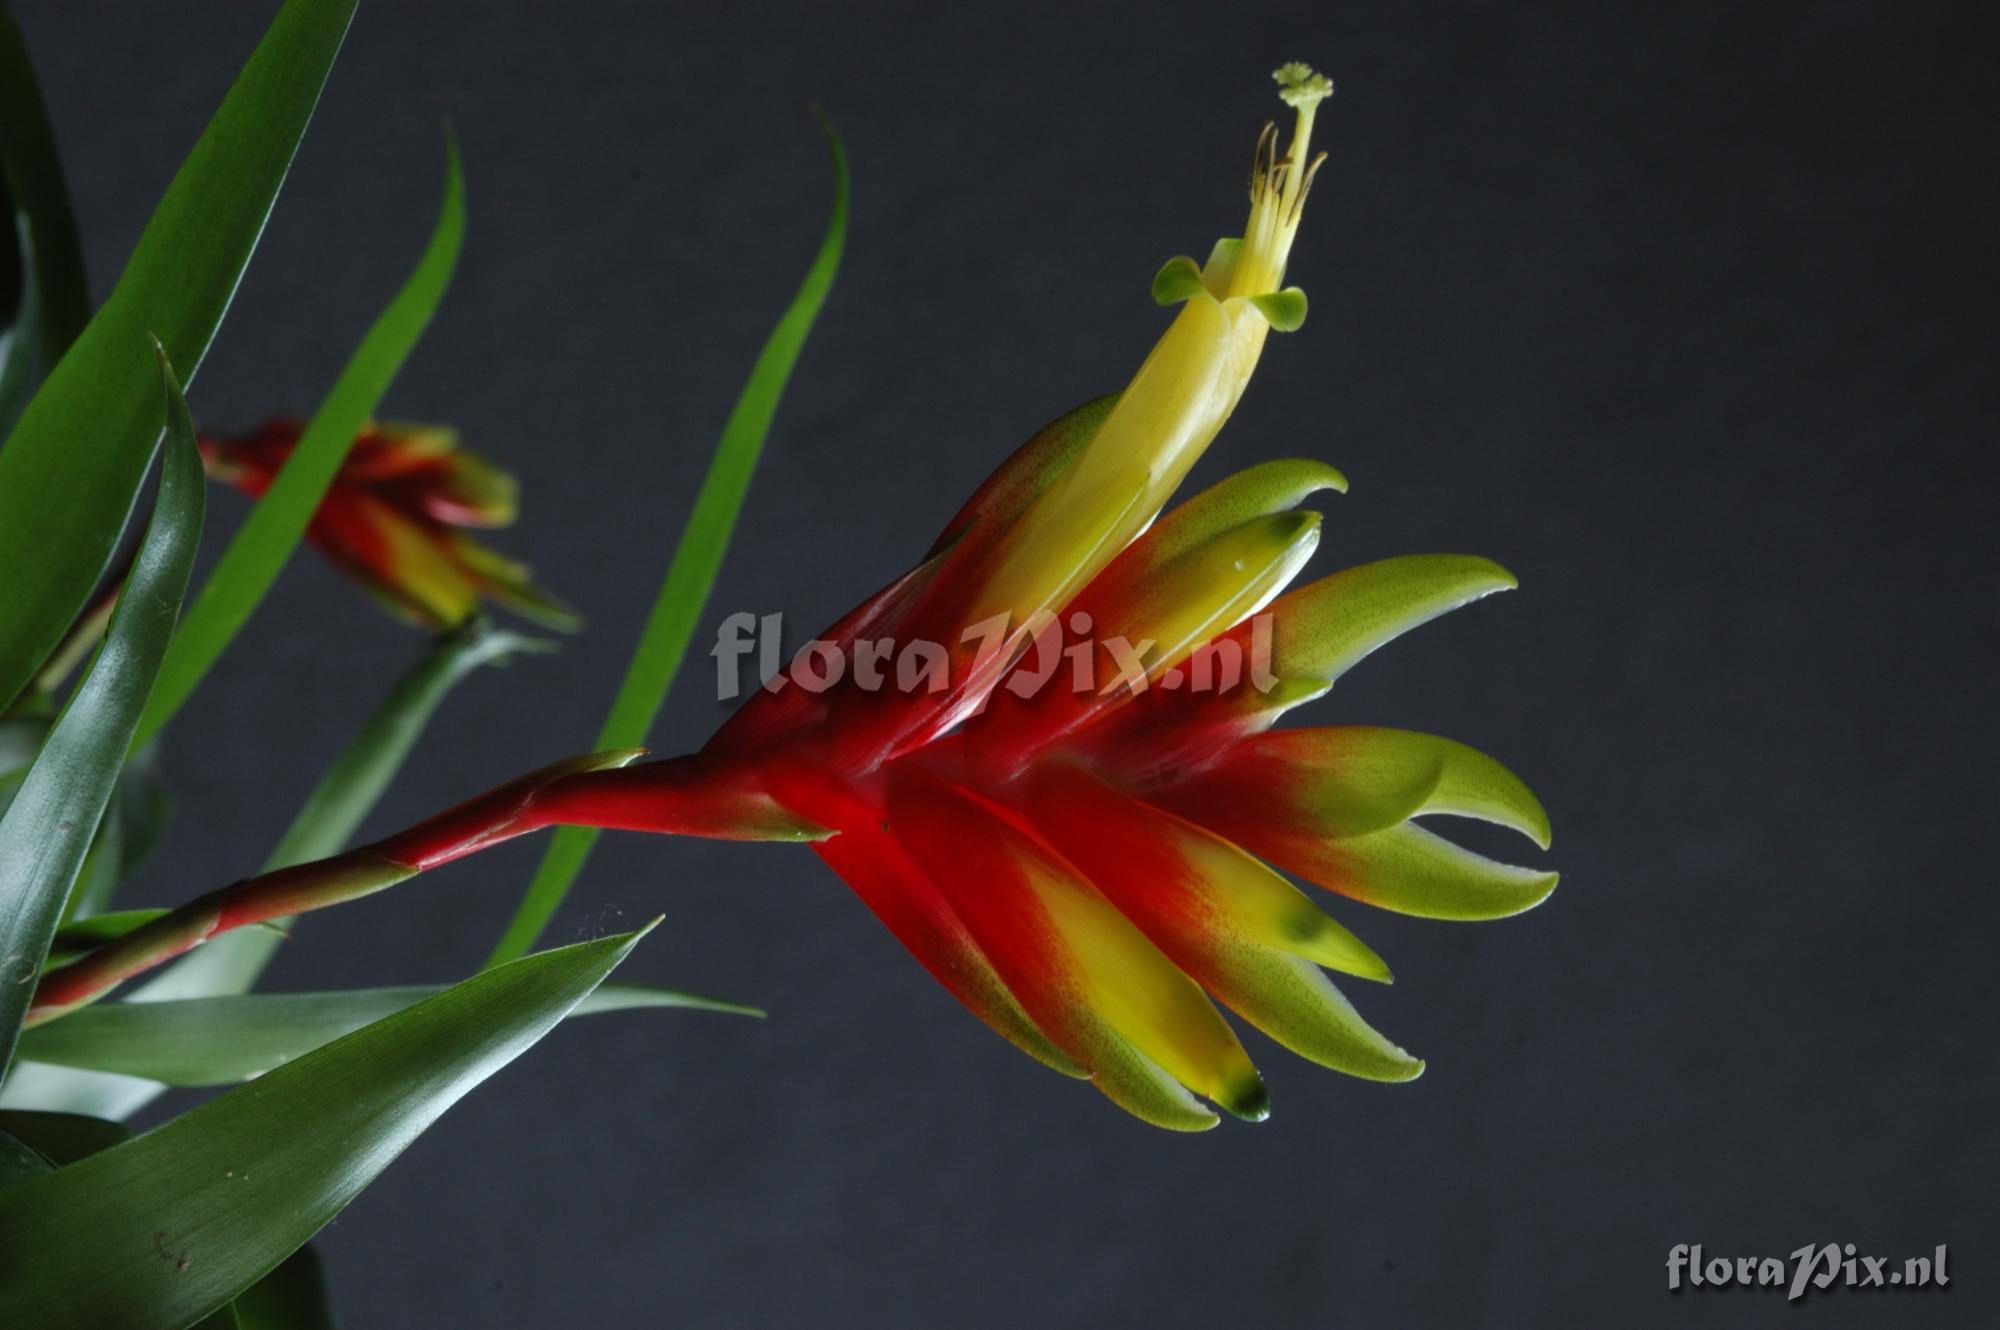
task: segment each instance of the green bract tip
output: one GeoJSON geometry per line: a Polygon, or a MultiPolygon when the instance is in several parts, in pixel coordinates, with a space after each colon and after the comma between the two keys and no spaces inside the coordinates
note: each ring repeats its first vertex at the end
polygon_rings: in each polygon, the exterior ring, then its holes
{"type": "Polygon", "coordinates": [[[1297,109],[1304,109],[1333,95],[1334,86],[1331,80],[1302,62],[1292,62],[1282,66],[1272,73],[1279,86],[1279,95],[1285,103],[1297,109]]]}

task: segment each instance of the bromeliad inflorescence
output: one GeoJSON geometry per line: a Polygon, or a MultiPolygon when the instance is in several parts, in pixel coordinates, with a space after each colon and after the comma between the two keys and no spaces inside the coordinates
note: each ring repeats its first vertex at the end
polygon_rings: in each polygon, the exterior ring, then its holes
{"type": "MultiPolygon", "coordinates": [[[[438,631],[453,628],[475,613],[486,598],[550,627],[571,631],[582,622],[574,610],[532,581],[529,568],[472,538],[470,530],[508,526],[518,516],[515,478],[480,456],[459,447],[456,432],[440,424],[370,423],[355,440],[305,533],[309,542],[399,616],[438,631]]],[[[305,429],[300,420],[275,416],[240,436],[208,431],[198,441],[208,474],[260,498],[290,458],[305,429]]]]}
{"type": "Polygon", "coordinates": [[[1315,110],[1332,86],[1301,64],[1276,73],[1297,122],[1287,147],[1271,127],[1258,139],[1245,234],[1159,270],[1153,295],[1179,312],[1126,389],[1055,420],[1009,458],[956,515],[922,561],[831,628],[820,645],[844,652],[888,640],[942,644],[947,664],[935,686],[759,689],[698,754],[632,766],[629,752],[559,763],[374,845],[223,889],[44,977],[32,1019],[52,1017],[218,931],[364,894],[527,831],[567,823],[741,839],[806,840],[946,988],[1001,1034],[1052,1068],[1088,1079],[1122,1108],[1160,1126],[1198,1130],[1218,1121],[1203,1099],[1251,1120],[1267,1114],[1264,1083],[1212,997],[1303,1057],[1370,1080],[1408,1080],[1423,1065],[1367,1025],[1322,970],[1387,981],[1384,961],[1277,870],[1381,908],[1441,919],[1490,919],[1530,908],[1555,887],[1555,873],[1499,864],[1451,844],[1410,819],[1445,813],[1499,822],[1546,848],[1549,823],[1532,793],[1496,761],[1442,738],[1376,727],[1272,728],[1282,714],[1323,694],[1356,661],[1412,626],[1514,583],[1504,568],[1474,556],[1412,556],[1354,568],[1280,595],[1317,546],[1319,518],[1294,506],[1344,478],[1316,461],[1272,461],[1236,474],[1161,516],[1161,509],[1241,398],[1270,331],[1298,328],[1307,302],[1282,280],[1317,161],[1307,156],[1315,110]],[[1099,664],[1088,687],[1024,687],[1048,658],[1099,664]]]}

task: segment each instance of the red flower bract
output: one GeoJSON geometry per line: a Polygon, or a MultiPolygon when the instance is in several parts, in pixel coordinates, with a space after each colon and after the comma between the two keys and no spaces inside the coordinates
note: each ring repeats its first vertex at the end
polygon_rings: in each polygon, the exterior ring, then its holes
{"type": "MultiPolygon", "coordinates": [[[[1204,991],[1301,1056],[1370,1080],[1407,1080],[1423,1065],[1367,1025],[1320,967],[1379,982],[1390,978],[1382,959],[1269,865],[1382,908],[1441,918],[1494,918],[1532,907],[1555,886],[1555,874],[1495,863],[1410,823],[1421,814],[1458,814],[1501,823],[1546,846],[1547,820],[1531,793],[1498,763],[1448,739],[1370,727],[1271,730],[1283,711],[1322,694],[1359,658],[1411,626],[1515,583],[1499,565],[1471,556],[1415,556],[1347,570],[1278,598],[1265,612],[1269,678],[1198,690],[1192,679],[1226,679],[1260,632],[1251,614],[1312,525],[1268,508],[1297,499],[1313,464],[1279,462],[1231,478],[1160,519],[1060,608],[1063,651],[1150,642],[1141,679],[1076,691],[1060,671],[1037,690],[1007,686],[1032,670],[1026,643],[954,725],[940,719],[969,705],[963,691],[871,691],[852,682],[815,694],[794,684],[756,692],[698,757],[833,834],[814,848],[937,979],[992,1027],[1046,1064],[1090,1079],[1122,1107],[1158,1125],[1197,1130],[1216,1121],[1195,1094],[1251,1119],[1265,1113],[1266,1092],[1247,1055],[1204,991]],[[1078,607],[1089,607],[1089,637],[1067,631],[1078,607]],[[870,734],[867,744],[849,742],[847,725],[870,734]]],[[[862,638],[903,640],[962,558],[1018,522],[1061,473],[1032,479],[1048,433],[1068,430],[1066,417],[1015,456],[948,531],[943,551],[865,603],[824,638],[850,652],[862,638]]],[[[616,775],[644,782],[644,765],[616,775]]]]}

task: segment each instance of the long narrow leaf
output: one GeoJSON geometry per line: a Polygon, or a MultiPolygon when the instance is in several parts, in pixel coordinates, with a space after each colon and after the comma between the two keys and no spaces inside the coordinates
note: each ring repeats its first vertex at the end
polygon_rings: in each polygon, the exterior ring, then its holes
{"type": "MultiPolygon", "coordinates": [[[[842,254],[848,221],[849,183],[845,151],[831,122],[823,120],[835,174],[835,196],[822,244],[795,297],[768,338],[725,427],[638,644],[594,747],[598,750],[642,745],[662,704],[706,604],[765,439],[796,360],[833,283],[842,254]]],[[[595,843],[596,829],[571,827],[554,833],[521,904],[487,963],[496,964],[525,954],[558,908],[595,843]]]]}
{"type": "Polygon", "coordinates": [[[21,258],[19,295],[13,327],[0,332],[0,431],[11,426],[38,374],[49,372],[89,320],[90,304],[83,256],[52,130],[26,46],[8,10],[0,5],[0,182],[10,203],[9,215],[21,258]]]}
{"type": "Polygon", "coordinates": [[[158,731],[188,697],[254,611],[290,557],[358,435],[428,325],[454,273],[466,225],[462,173],[457,145],[447,130],[445,179],[439,215],[427,245],[412,273],[366,333],[269,489],[261,496],[194,599],[161,670],[161,678],[138,731],[141,745],[158,731]]]}
{"type": "MultiPolygon", "coordinates": [[[[168,1085],[193,1087],[235,1084],[267,1072],[345,1034],[404,1009],[441,991],[436,985],[291,994],[257,994],[169,1001],[99,1003],[23,1033],[19,1049],[22,1059],[153,1079],[168,1085]]],[[[573,1016],[642,1008],[681,1008],[761,1016],[756,1008],[657,986],[605,985],[582,1002],[573,1016]]]]}
{"type": "MultiPolygon", "coordinates": [[[[323,776],[264,865],[267,871],[335,853],[344,846],[390,784],[444,698],[458,682],[482,665],[502,663],[516,653],[554,649],[552,643],[493,628],[483,621],[476,621],[434,642],[425,656],[394,685],[323,776]]],[[[132,991],[128,1002],[160,1001],[248,992],[274,955],[283,935],[272,929],[244,929],[210,940],[132,991]]],[[[12,1107],[52,1108],[110,1118],[127,1118],[167,1088],[158,1081],[23,1061],[0,1089],[0,1103],[12,1107]]]]}
{"type": "Polygon", "coordinates": [[[0,825],[0,1069],[8,1065],[21,1021],[69,893],[107,803],[173,629],[198,543],[204,502],[204,480],[191,422],[171,367],[162,356],[157,371],[165,382],[168,424],[156,507],[101,649],[42,748],[0,825]]]}
{"type": "Polygon", "coordinates": [[[62,1330],[188,1324],[218,1309],[276,1267],[344,1207],[454,1102],[533,1044],[592,991],[637,942],[637,933],[542,953],[477,977],[325,1046],[126,1143],[0,1193],[0,1324],[62,1330]]]}
{"type": "Polygon", "coordinates": [[[136,496],[164,421],[145,346],[148,333],[158,338],[169,358],[191,382],[258,240],[351,18],[355,0],[287,0],[158,205],[110,297],[40,387],[0,450],[0,569],[37,571],[0,579],[0,708],[12,701],[61,638],[105,567],[136,496]]]}

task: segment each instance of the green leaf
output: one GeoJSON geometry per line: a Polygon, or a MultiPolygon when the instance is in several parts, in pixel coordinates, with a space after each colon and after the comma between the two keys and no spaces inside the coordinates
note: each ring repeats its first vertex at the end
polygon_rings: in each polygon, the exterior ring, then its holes
{"type": "Polygon", "coordinates": [[[119,886],[148,860],[163,838],[173,811],[173,799],[152,760],[153,745],[130,756],[119,779],[65,910],[64,924],[108,910],[119,886]]]}
{"type": "Polygon", "coordinates": [[[0,1110],[0,1128],[31,1147],[57,1167],[66,1166],[130,1139],[133,1132],[121,1124],[79,1114],[25,1110],[0,1110]]]}
{"type": "Polygon", "coordinates": [[[12,425],[40,373],[50,371],[90,319],[90,300],[81,248],[53,134],[29,54],[10,13],[0,5],[0,197],[9,203],[3,214],[12,219],[20,259],[18,297],[10,327],[0,328],[0,431],[12,425]]]}
{"type": "Polygon", "coordinates": [[[159,203],[111,295],[37,392],[0,450],[0,569],[36,568],[37,575],[0,578],[0,708],[17,696],[81,608],[114,549],[161,431],[163,417],[146,346],[150,332],[191,382],[254,249],[353,12],[354,0],[288,0],[159,203]]]}
{"type": "Polygon", "coordinates": [[[130,1130],[119,1124],[73,1114],[23,1111],[0,1111],[0,1189],[29,1180],[130,1138],[130,1130]]]}
{"type": "MultiPolygon", "coordinates": [[[[398,681],[327,771],[264,866],[266,871],[330,855],[342,849],[391,782],[444,698],[459,681],[482,665],[503,663],[515,653],[555,649],[552,643],[495,629],[481,619],[436,640],[422,659],[398,681]]],[[[241,929],[210,940],[134,989],[128,1001],[157,1001],[248,992],[273,956],[284,935],[273,928],[241,929]]],[[[20,1066],[0,1089],[0,1103],[25,1107],[60,1108],[114,1118],[128,1117],[167,1088],[153,1081],[32,1063],[20,1066]]]]}
{"type": "Polygon", "coordinates": [[[198,544],[203,509],[204,479],[190,419],[171,367],[162,356],[159,366],[169,407],[158,500],[102,647],[53,729],[0,825],[0,938],[0,1074],[5,1071],[20,1024],[69,893],[107,803],[173,628],[198,544]]]}
{"type": "Polygon", "coordinates": [[[334,1042],[124,1144],[0,1194],[0,1324],[50,1330],[185,1325],[213,1312],[268,1273],[330,1220],[452,1104],[539,1039],[598,985],[641,936],[629,934],[539,954],[480,975],[334,1042]]]}
{"type": "MultiPolygon", "coordinates": [[[[795,297],[767,339],[722,434],[639,641],[594,748],[598,751],[642,745],[662,704],[702,614],[757,461],[791,371],[831,287],[842,255],[848,220],[849,182],[845,153],[835,127],[822,117],[835,171],[835,196],[822,244],[795,297]]],[[[556,911],[588,856],[598,834],[595,828],[563,827],[554,833],[521,904],[487,963],[496,964],[525,954],[556,911]]]]}
{"type": "MultiPolygon", "coordinates": [[[[235,1084],[261,1075],[339,1037],[402,1010],[441,991],[436,985],[314,993],[241,995],[164,1001],[98,1003],[22,1033],[18,1056],[25,1060],[148,1078],[170,1085],[194,1087],[235,1084]]],[[[608,984],[584,1000],[572,1014],[583,1015],[640,1008],[683,1008],[762,1016],[758,1009],[663,987],[608,984]]]]}
{"type": "MultiPolygon", "coordinates": [[[[462,679],[483,665],[503,663],[517,653],[553,651],[555,644],[496,628],[481,618],[436,640],[428,652],[389,692],[324,774],[261,869],[267,872],[335,854],[343,849],[395,777],[443,699],[462,679]]],[[[150,1001],[248,992],[284,938],[279,931],[241,930],[210,940],[135,991],[133,1001],[150,1001]]]]}
{"type": "Polygon", "coordinates": [[[368,330],[268,490],[259,498],[191,605],[161,671],[161,679],[139,729],[139,744],[156,734],[191,693],[251,615],[288,560],[361,431],[433,317],[454,272],[465,229],[462,171],[457,146],[447,129],[445,182],[439,214],[427,246],[412,273],[368,330]]]}
{"type": "Polygon", "coordinates": [[[241,1330],[336,1330],[338,1323],[322,1263],[315,1246],[308,1244],[294,1253],[268,1275],[238,1297],[233,1305],[241,1330]]]}
{"type": "Polygon", "coordinates": [[[53,1164],[25,1143],[6,1131],[0,1129],[0,1190],[31,1179],[53,1170],[53,1164]]]}

